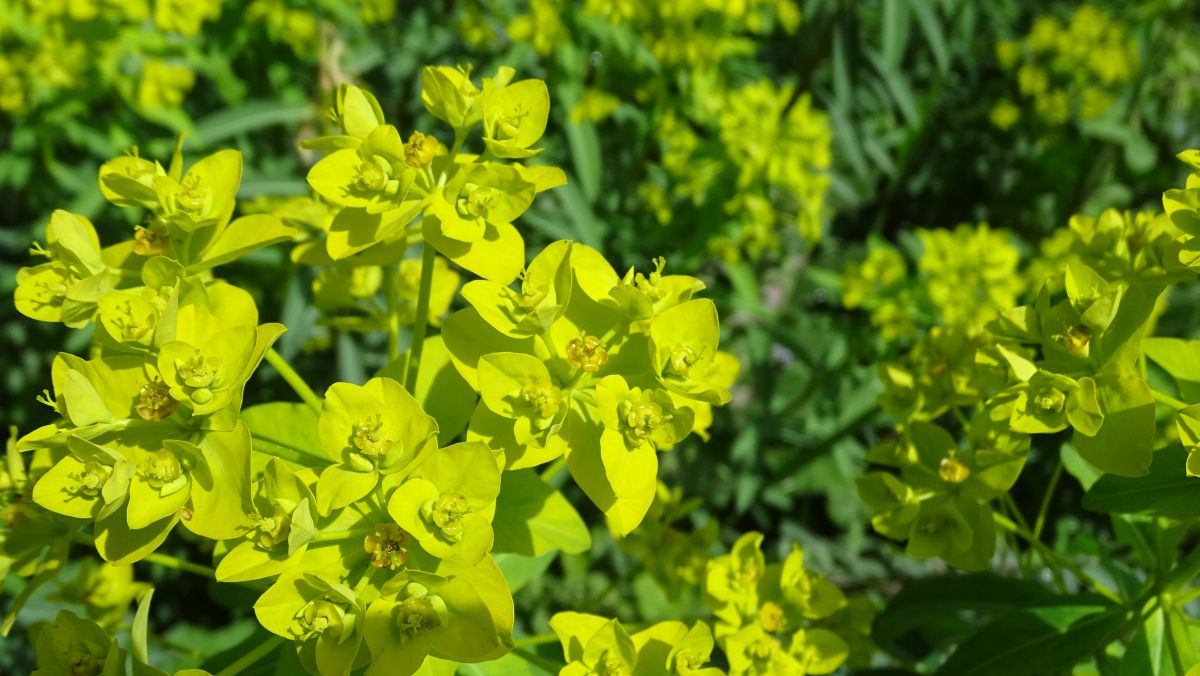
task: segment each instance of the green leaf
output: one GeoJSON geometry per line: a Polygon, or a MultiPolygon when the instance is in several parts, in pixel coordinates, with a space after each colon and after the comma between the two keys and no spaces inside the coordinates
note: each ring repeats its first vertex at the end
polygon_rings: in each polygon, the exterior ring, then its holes
{"type": "Polygon", "coordinates": [[[213,539],[223,539],[236,537],[244,533],[248,518],[246,514],[253,511],[250,502],[250,477],[251,437],[245,425],[239,423],[232,432],[209,432],[201,443],[204,462],[197,464],[191,476],[191,497],[192,513],[184,523],[185,527],[202,536],[213,539]]]}
{"type": "Polygon", "coordinates": [[[493,552],[492,558],[503,573],[509,587],[510,592],[515,593],[531,580],[544,574],[557,555],[556,550],[536,557],[504,552],[493,552]]]}
{"type": "Polygon", "coordinates": [[[1184,398],[1200,391],[1200,341],[1161,337],[1153,337],[1142,340],[1142,352],[1175,379],[1184,398]]]}
{"type": "Polygon", "coordinates": [[[881,48],[883,63],[891,70],[899,69],[907,44],[910,26],[909,11],[909,2],[905,0],[882,0],[882,27],[883,31],[881,48]]]}
{"type": "Polygon", "coordinates": [[[983,625],[956,649],[936,673],[943,676],[1009,676],[1013,674],[1056,673],[1067,671],[1074,665],[1101,649],[1115,638],[1114,633],[1123,623],[1127,613],[1125,609],[1111,607],[1099,597],[1081,595],[1057,597],[1007,614],[983,625]]]}
{"type": "Polygon", "coordinates": [[[1148,616],[1135,633],[1120,662],[1118,676],[1156,676],[1165,675],[1184,676],[1175,672],[1167,647],[1166,635],[1164,627],[1164,611],[1160,608],[1148,616]]]}
{"type": "Polygon", "coordinates": [[[256,214],[236,219],[227,225],[203,253],[202,261],[189,267],[193,271],[204,270],[227,263],[265,246],[291,239],[297,234],[294,229],[287,225],[278,217],[272,214],[256,214]]]}
{"type": "Polygon", "coordinates": [[[309,120],[314,116],[314,107],[308,104],[290,106],[276,100],[267,100],[262,99],[248,101],[238,106],[221,110],[196,122],[191,137],[194,146],[211,147],[218,141],[232,138],[245,133],[277,125],[286,125],[293,126],[309,120]]]}
{"type": "Polygon", "coordinates": [[[1146,514],[1171,518],[1192,518],[1200,516],[1200,480],[1186,475],[1185,470],[1187,455],[1182,446],[1172,445],[1155,452],[1149,474],[1134,478],[1107,475],[1102,477],[1088,490],[1083,500],[1084,508],[1099,512],[1126,514],[1146,514]]]}
{"type": "Polygon", "coordinates": [[[1087,436],[1077,431],[1072,439],[1081,456],[1100,470],[1122,476],[1140,476],[1147,472],[1153,456],[1152,448],[1155,437],[1155,406],[1153,396],[1148,386],[1136,374],[1103,375],[1096,378],[1104,420],[1094,436],[1087,436]]]}
{"type": "Polygon", "coordinates": [[[241,418],[250,432],[254,448],[268,455],[273,446],[310,456],[324,465],[330,461],[327,454],[322,450],[317,431],[318,415],[308,404],[285,402],[270,402],[249,407],[241,411],[241,418]]]}
{"type": "Polygon", "coordinates": [[[876,620],[872,632],[872,638],[882,644],[894,642],[915,632],[926,632],[931,626],[929,618],[940,618],[937,624],[943,628],[961,632],[974,626],[974,622],[980,615],[989,616],[1008,611],[1051,597],[1052,593],[1045,587],[1032,581],[1000,577],[990,572],[916,579],[906,583],[903,589],[893,597],[876,620]]]}
{"type": "Polygon", "coordinates": [[[593,247],[599,246],[603,238],[604,226],[596,217],[590,203],[578,186],[578,182],[570,182],[555,191],[552,196],[561,206],[566,218],[572,224],[573,239],[593,247]]]}
{"type": "Polygon", "coordinates": [[[1071,444],[1067,443],[1062,446],[1060,452],[1064,468],[1077,479],[1085,490],[1089,489],[1105,474],[1099,470],[1085,460],[1071,444]]]}
{"type": "Polygon", "coordinates": [[[1158,163],[1157,150],[1141,129],[1141,125],[1134,123],[1124,139],[1123,153],[1125,163],[1134,174],[1143,174],[1151,169],[1158,163]]]}
{"type": "MultiPolygon", "coordinates": [[[[499,659],[475,664],[463,664],[457,665],[457,672],[453,668],[445,674],[456,673],[460,676],[550,676],[551,673],[532,665],[522,657],[514,653],[509,653],[499,659]]],[[[441,662],[432,657],[427,659],[423,669],[432,662],[441,662]]],[[[442,676],[442,672],[432,671],[428,676],[442,676]]],[[[421,676],[425,676],[423,672],[417,672],[421,676]]]]}
{"type": "Polygon", "coordinates": [[[944,32],[934,7],[930,0],[907,0],[916,20],[932,52],[939,71],[944,72],[949,68],[949,57],[946,45],[944,32]]]}
{"type": "Polygon", "coordinates": [[[148,642],[148,625],[150,604],[154,589],[150,588],[143,593],[138,601],[137,608],[131,630],[131,650],[134,660],[149,665],[148,642]]]}
{"type": "Polygon", "coordinates": [[[537,556],[560,549],[573,554],[585,553],[591,546],[590,533],[584,520],[561,493],[542,480],[534,470],[520,470],[503,473],[500,495],[497,500],[497,517],[492,524],[495,534],[495,551],[537,556]]]}
{"type": "Polygon", "coordinates": [[[589,203],[594,203],[600,194],[602,177],[601,155],[598,134],[594,125],[589,122],[571,122],[564,127],[574,166],[584,196],[589,203]]]}
{"type": "MultiPolygon", "coordinates": [[[[424,410],[437,421],[439,429],[439,445],[444,446],[452,443],[466,427],[469,422],[477,400],[476,393],[453,365],[442,335],[426,337],[415,387],[414,396],[424,410]]],[[[378,372],[375,377],[388,377],[402,382],[401,372],[407,356],[406,351],[378,372]]]]}

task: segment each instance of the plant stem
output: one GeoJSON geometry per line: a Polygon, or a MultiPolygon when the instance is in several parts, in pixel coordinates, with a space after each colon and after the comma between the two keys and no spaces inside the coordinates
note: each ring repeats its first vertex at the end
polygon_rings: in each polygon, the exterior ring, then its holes
{"type": "Polygon", "coordinates": [[[522,647],[514,647],[511,652],[524,660],[530,664],[544,670],[550,674],[557,674],[562,669],[562,665],[558,665],[522,647]]]}
{"type": "Polygon", "coordinates": [[[317,533],[311,542],[316,543],[320,542],[339,541],[365,537],[372,529],[351,529],[353,530],[331,531],[322,531],[317,533]]]}
{"type": "Polygon", "coordinates": [[[1175,608],[1169,607],[1166,603],[1162,603],[1163,607],[1164,630],[1166,636],[1168,649],[1176,674],[1183,674],[1187,672],[1187,668],[1182,659],[1176,640],[1175,632],[1173,626],[1171,615],[1175,608]]]}
{"type": "Polygon", "coordinates": [[[432,246],[426,242],[423,246],[423,251],[415,321],[409,355],[405,362],[405,371],[404,386],[410,393],[414,392],[420,365],[427,326],[433,271],[435,260],[436,252],[432,246]]]}
{"type": "Polygon", "coordinates": [[[147,555],[143,560],[150,563],[206,577],[211,579],[215,579],[215,569],[210,567],[190,562],[171,555],[154,552],[147,555]]]}
{"type": "Polygon", "coordinates": [[[289,462],[306,467],[318,467],[333,464],[329,458],[323,457],[272,441],[255,438],[252,442],[252,447],[254,451],[289,462]]]}
{"type": "Polygon", "coordinates": [[[321,410],[321,400],[302,378],[277,351],[272,348],[266,352],[266,359],[276,370],[301,399],[319,414],[321,410]]]}
{"type": "Polygon", "coordinates": [[[228,666],[216,673],[216,676],[233,676],[240,673],[272,653],[280,647],[282,639],[276,636],[271,636],[269,639],[258,645],[253,649],[240,657],[228,666]]]}
{"type": "Polygon", "coordinates": [[[514,647],[523,648],[531,647],[549,643],[553,643],[559,641],[559,637],[553,633],[545,633],[521,638],[514,641],[514,647]]]}
{"type": "MultiPolygon", "coordinates": [[[[215,570],[211,567],[186,561],[177,557],[159,552],[152,552],[144,557],[142,561],[213,579],[215,579],[215,570]]],[[[76,543],[94,548],[96,545],[94,536],[77,531],[72,534],[72,540],[76,543]]]]}
{"type": "Polygon", "coordinates": [[[1152,394],[1155,401],[1160,404],[1177,411],[1190,406],[1188,404],[1170,396],[1152,389],[1152,394]]]}
{"type": "Polygon", "coordinates": [[[384,287],[387,318],[386,322],[387,340],[387,357],[389,362],[398,358],[400,354],[399,345],[399,328],[400,330],[398,287],[400,261],[384,267],[384,287]]]}
{"type": "Polygon", "coordinates": [[[1063,464],[1060,456],[1051,475],[1049,483],[1045,491],[1034,526],[1033,533],[1034,538],[1040,540],[1047,516],[1049,507],[1053,494],[1056,489],[1063,470],[1063,464]]]}
{"type": "Polygon", "coordinates": [[[540,478],[547,483],[567,464],[567,459],[565,455],[557,457],[540,475],[540,478]]]}
{"type": "Polygon", "coordinates": [[[1167,592],[1173,595],[1183,589],[1200,574],[1200,545],[1183,558],[1167,576],[1164,585],[1167,592]]]}
{"type": "Polygon", "coordinates": [[[1007,506],[1010,512],[1019,526],[1028,532],[1030,528],[1028,523],[1019,509],[1011,495],[1012,494],[1006,493],[1001,498],[1002,500],[1007,506]]]}
{"type": "Polygon", "coordinates": [[[1031,533],[1007,518],[997,513],[993,513],[995,523],[1001,527],[1024,539],[1041,553],[1048,563],[1053,563],[1069,571],[1082,582],[1110,600],[1118,604],[1124,605],[1123,599],[1108,587],[1083,571],[1080,567],[1060,555],[1054,550],[1033,537],[1031,533]]]}

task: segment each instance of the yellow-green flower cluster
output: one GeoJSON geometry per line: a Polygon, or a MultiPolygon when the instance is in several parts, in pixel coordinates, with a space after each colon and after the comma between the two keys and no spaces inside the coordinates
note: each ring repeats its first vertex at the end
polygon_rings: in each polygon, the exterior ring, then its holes
{"type": "Polygon", "coordinates": [[[66,93],[79,96],[95,89],[97,81],[112,82],[138,110],[175,109],[194,83],[193,67],[182,58],[182,52],[153,47],[153,41],[145,39],[144,24],[149,20],[157,30],[185,38],[197,35],[203,23],[220,16],[221,0],[202,0],[195,2],[173,2],[169,0],[98,0],[64,1],[23,0],[6,5],[0,27],[0,42],[6,46],[0,61],[0,72],[7,73],[0,88],[0,110],[10,113],[25,113],[66,93]],[[135,90],[126,85],[124,61],[132,53],[141,66],[135,90]]]}
{"type": "MultiPolygon", "coordinates": [[[[567,40],[582,45],[594,38],[605,44],[614,34],[622,37],[616,44],[632,52],[612,77],[601,76],[581,93],[569,115],[572,121],[604,122],[626,104],[638,106],[655,132],[660,165],[647,167],[638,187],[641,208],[665,226],[686,224],[693,232],[698,213],[702,214],[710,251],[730,260],[778,250],[787,234],[797,235],[810,245],[818,241],[827,212],[824,198],[829,186],[831,132],[827,116],[813,107],[809,95],[795,92],[792,86],[764,79],[747,84],[727,72],[733,59],[754,53],[761,37],[774,31],[795,34],[801,16],[792,0],[760,0],[731,3],[707,2],[586,2],[573,13],[559,0],[532,0],[528,13],[516,17],[507,25],[511,40],[531,43],[543,56],[567,40]]],[[[467,29],[473,34],[482,32],[478,20],[467,29]]]]}
{"type": "Polygon", "coordinates": [[[853,309],[862,308],[870,312],[871,323],[879,329],[884,340],[890,341],[913,335],[918,326],[910,308],[914,307],[913,291],[904,287],[908,274],[904,258],[897,249],[876,239],[872,239],[863,260],[846,265],[843,276],[842,302],[845,307],[853,309]]]}
{"type": "Polygon", "coordinates": [[[803,550],[795,544],[783,563],[767,564],[761,548],[762,533],[750,532],[741,536],[728,554],[711,559],[707,565],[704,587],[704,601],[716,617],[715,636],[729,662],[731,676],[767,676],[773,674],[829,674],[843,664],[849,655],[849,644],[828,625],[832,617],[847,606],[847,599],[840,589],[820,574],[803,568],[803,550]]]}
{"type": "Polygon", "coordinates": [[[850,657],[851,643],[859,644],[869,628],[873,610],[856,601],[853,609],[842,591],[823,576],[803,567],[803,551],[795,545],[783,563],[767,564],[761,548],[763,534],[752,532],[739,537],[730,553],[707,559],[702,575],[703,599],[716,618],[713,625],[699,619],[691,627],[674,620],[657,623],[632,634],[617,620],[584,613],[560,612],[551,617],[550,626],[561,641],[566,665],[560,673],[581,676],[593,674],[709,676],[772,676],[776,674],[828,674],[838,669],[850,657]],[[709,664],[719,646],[729,667],[727,672],[709,664]]]}
{"type": "Polygon", "coordinates": [[[953,230],[917,230],[923,249],[917,266],[925,278],[925,294],[946,325],[980,328],[995,315],[998,310],[1012,305],[1024,288],[1023,281],[1016,273],[1019,262],[1019,253],[1013,245],[1011,235],[1004,231],[993,231],[984,223],[975,226],[961,225],[953,230]]]}
{"type": "Polygon", "coordinates": [[[715,647],[711,628],[704,621],[697,621],[690,628],[682,622],[672,620],[657,623],[643,630],[630,634],[618,620],[585,613],[559,612],[551,618],[550,625],[562,644],[566,665],[559,673],[565,676],[656,674],[696,676],[720,676],[724,673],[719,668],[707,666],[715,647]]]}
{"type": "Polygon", "coordinates": [[[714,520],[707,520],[702,528],[690,531],[682,529],[684,521],[702,502],[695,498],[684,500],[682,489],[669,487],[659,480],[655,497],[643,523],[619,543],[622,548],[641,557],[640,564],[671,598],[676,598],[686,586],[699,586],[704,580],[705,569],[713,546],[718,540],[719,524],[714,520]]]}
{"type": "MultiPolygon", "coordinates": [[[[1178,240],[1178,262],[1192,272],[1200,271],[1200,234],[1200,149],[1190,149],[1179,154],[1179,158],[1191,167],[1192,173],[1188,175],[1184,187],[1165,191],[1163,198],[1164,209],[1173,226],[1183,233],[1178,240]]],[[[1193,404],[1179,411],[1176,424],[1179,438],[1184,444],[1188,452],[1186,472],[1189,476],[1200,476],[1200,406],[1193,404]]],[[[1191,359],[1190,344],[1186,344],[1182,353],[1183,359],[1191,359]]]]}
{"type": "Polygon", "coordinates": [[[663,258],[648,275],[630,270],[621,278],[594,248],[560,241],[545,248],[524,271],[519,292],[488,279],[469,282],[461,293],[471,306],[446,319],[443,336],[456,368],[482,396],[467,434],[504,450],[508,470],[537,466],[563,456],[576,483],[605,514],[611,529],[623,537],[642,522],[655,496],[659,452],[667,451],[694,431],[706,430],[712,406],[726,404],[738,364],[733,357],[718,350],[718,317],[712,301],[695,297],[705,286],[693,276],[662,274],[663,258]]]}
{"type": "Polygon", "coordinates": [[[211,277],[211,269],[261,247],[291,237],[290,229],[271,215],[233,218],[234,198],[241,177],[241,155],[225,150],[198,161],[185,172],[178,149],[168,169],[134,154],[112,160],[100,169],[101,192],[118,207],[143,209],[149,216],[128,241],[102,248],[92,223],[77,214],[56,210],[46,228],[47,245],[34,248],[49,260],[18,272],[17,309],[31,318],[79,327],[94,324],[94,358],[86,360],[63,352],[52,365],[53,393],[44,397],[62,419],[24,436],[17,446],[22,450],[48,449],[54,462],[32,488],[32,501],[53,513],[93,521],[97,549],[106,560],[126,564],[152,553],[178,522],[203,537],[222,538],[237,533],[241,496],[248,494],[250,439],[238,418],[243,387],[268,348],[284,330],[279,324],[259,325],[257,308],[249,293],[211,277]]]}
{"type": "MultiPolygon", "coordinates": [[[[1200,173],[1191,176],[1185,189],[1167,191],[1162,199],[1166,213],[1105,211],[1097,217],[1074,216],[1025,272],[1037,293],[1030,305],[1015,306],[1020,283],[1013,282],[990,302],[995,306],[983,331],[969,323],[931,328],[900,360],[880,366],[885,388],[879,403],[897,422],[894,436],[869,451],[868,461],[888,469],[868,473],[857,482],[860,496],[873,512],[873,527],[887,537],[907,542],[907,553],[916,558],[939,557],[958,568],[981,569],[989,565],[995,541],[991,501],[1007,492],[1019,477],[1033,435],[1069,431],[1078,454],[1101,471],[1123,477],[1145,474],[1158,444],[1154,395],[1146,379],[1145,361],[1148,356],[1172,375],[1185,379],[1191,357],[1177,341],[1157,339],[1152,350],[1143,345],[1163,307],[1163,293],[1170,285],[1195,278],[1197,237],[1200,232],[1200,173]]],[[[1179,433],[1194,458],[1200,433],[1200,414],[1193,405],[1179,411],[1179,433]]],[[[872,282],[897,276],[879,273],[874,266],[851,287],[855,301],[873,292],[872,282]]],[[[947,279],[945,301],[977,308],[969,295],[952,289],[947,279]]],[[[939,262],[954,257],[953,249],[943,244],[930,247],[939,262]]],[[[1015,280],[1015,253],[995,255],[1015,280]]],[[[1180,157],[1200,170],[1200,153],[1187,150],[1180,157]]],[[[1003,278],[982,276],[1000,287],[1003,278]]],[[[980,239],[978,249],[990,248],[980,239]]]]}
{"type": "Polygon", "coordinates": [[[828,189],[832,138],[827,115],[813,108],[808,94],[796,96],[791,88],[765,80],[733,90],[726,90],[722,98],[706,102],[709,112],[694,119],[670,110],[659,119],[658,138],[668,179],[665,186],[650,181],[641,186],[642,198],[664,225],[674,218],[676,204],[702,205],[718,194],[726,195],[722,206],[726,222],[709,241],[710,250],[727,260],[736,260],[744,253],[754,257],[780,249],[781,233],[796,232],[809,244],[819,240],[827,210],[823,199],[828,189]],[[730,191],[720,184],[733,176],[735,188],[730,191]],[[715,127],[700,120],[717,119],[715,127]]]}
{"type": "Polygon", "coordinates": [[[726,154],[725,161],[737,169],[737,190],[725,205],[726,214],[736,224],[710,243],[712,248],[725,259],[736,259],[742,250],[755,257],[766,251],[779,250],[779,231],[795,231],[808,243],[815,243],[820,237],[827,209],[823,201],[828,188],[832,137],[827,116],[812,107],[810,98],[806,93],[794,99],[792,88],[764,80],[731,92],[720,114],[719,137],[726,154]]]}
{"type": "MultiPolygon", "coordinates": [[[[1054,16],[1044,15],[1035,20],[1028,35],[1019,41],[1005,41],[997,44],[996,54],[1002,68],[1015,75],[1020,100],[1031,102],[1037,118],[1049,126],[1063,125],[1073,118],[1092,119],[1105,113],[1121,90],[1133,78],[1138,66],[1138,45],[1120,22],[1109,17],[1094,5],[1085,4],[1078,7],[1065,24],[1054,16]]],[[[1011,100],[1003,99],[991,111],[992,123],[1002,129],[1008,129],[1019,120],[1020,110],[1011,100]]]]}
{"type": "Polygon", "coordinates": [[[977,332],[1001,310],[1012,306],[1027,284],[1018,273],[1020,255],[1008,231],[991,229],[986,223],[973,226],[963,224],[952,230],[915,230],[923,249],[916,263],[916,276],[910,279],[901,253],[890,245],[876,240],[870,241],[864,260],[848,264],[844,270],[842,303],[849,308],[862,308],[870,312],[871,320],[886,340],[913,336],[920,326],[936,325],[977,332]]]}
{"type": "MultiPolygon", "coordinates": [[[[179,524],[212,544],[218,582],[269,582],[253,608],[262,627],[294,642],[301,664],[313,674],[413,674],[430,664],[497,660],[512,648],[514,601],[493,549],[535,557],[560,549],[579,553],[590,545],[589,531],[568,501],[530,468],[560,458],[621,537],[641,523],[657,490],[657,454],[712,423],[711,407],[726,403],[738,363],[718,348],[718,313],[696,277],[664,274],[662,258],[646,273],[617,274],[596,249],[555,241],[526,265],[524,239],[513,223],[542,191],[564,183],[562,170],[533,163],[549,112],[548,88],[541,80],[515,80],[507,67],[476,85],[466,68],[430,67],[423,72],[422,99],[427,110],[454,130],[449,145],[420,130],[401,138],[369,91],[341,86],[332,113],[340,132],[305,143],[326,153],[307,175],[318,197],[259,203],[246,215],[234,218],[243,165],[240,152],[221,150],[185,168],[181,139],[167,167],[132,152],[100,167],[100,191],[110,203],[143,216],[126,241],[103,247],[93,223],[78,214],[56,210],[31,253],[46,259],[17,273],[16,307],[32,319],[94,329],[91,359],[63,353],[52,364],[52,389],[41,398],[60,418],[11,443],[0,481],[6,525],[0,532],[0,567],[35,576],[30,591],[63,569],[71,541],[93,542],[102,559],[121,566],[149,558],[179,524]],[[319,399],[279,355],[267,351],[285,328],[260,322],[251,294],[213,276],[213,269],[270,244],[295,239],[294,261],[317,266],[314,300],[339,327],[388,332],[390,365],[363,385],[334,382],[319,399]],[[266,357],[306,403],[273,402],[242,410],[243,388],[266,357]],[[461,270],[479,275],[460,290],[469,307],[446,319],[442,336],[425,338],[458,293],[461,270]],[[468,423],[458,412],[475,407],[465,442],[451,443],[468,423]],[[397,338],[411,324],[409,353],[401,356],[397,338]]],[[[125,656],[95,623],[61,614],[38,658],[47,670],[73,664],[87,671],[125,656]]],[[[66,593],[80,597],[106,623],[122,615],[139,586],[107,567],[96,573],[85,567],[66,593]]],[[[134,640],[135,664],[146,657],[134,640]]]]}
{"type": "Polygon", "coordinates": [[[730,57],[746,54],[753,49],[751,41],[742,36],[766,33],[778,24],[787,33],[794,33],[799,26],[801,15],[797,4],[789,0],[751,0],[747,2],[686,2],[644,3],[628,0],[609,2],[602,0],[588,0],[583,7],[583,12],[604,19],[615,25],[626,25],[635,32],[657,62],[669,67],[683,65],[697,73],[709,72],[730,57]]]}

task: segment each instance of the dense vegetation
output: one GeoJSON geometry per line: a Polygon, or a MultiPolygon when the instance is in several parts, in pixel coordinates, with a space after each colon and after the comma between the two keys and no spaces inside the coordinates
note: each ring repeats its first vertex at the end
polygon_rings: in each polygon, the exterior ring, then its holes
{"type": "Polygon", "coordinates": [[[1189,0],[1049,2],[943,0],[683,2],[217,0],[14,0],[0,4],[0,268],[4,417],[11,430],[1,475],[4,673],[87,674],[792,674],[1185,674],[1200,662],[1200,316],[1191,309],[1200,295],[1200,13],[1189,0]]]}

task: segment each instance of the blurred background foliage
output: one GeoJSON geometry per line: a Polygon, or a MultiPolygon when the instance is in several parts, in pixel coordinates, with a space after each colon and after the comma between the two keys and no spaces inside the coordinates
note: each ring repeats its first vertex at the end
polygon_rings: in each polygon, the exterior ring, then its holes
{"type": "MultiPolygon", "coordinates": [[[[544,160],[567,169],[569,185],[546,194],[519,223],[532,247],[568,237],[600,248],[620,271],[665,256],[667,269],[705,278],[724,318],[722,346],[743,362],[732,405],[719,412],[707,444],[695,439],[662,459],[668,489],[640,534],[617,546],[600,526],[592,553],[536,562],[516,600],[526,622],[542,624],[558,608],[651,619],[695,617],[701,604],[669,583],[687,562],[658,560],[655,543],[691,532],[699,548],[759,529],[779,559],[793,541],[803,543],[809,563],[847,590],[891,595],[912,578],[942,571],[937,562],[914,562],[874,533],[853,488],[869,449],[892,429],[880,406],[876,364],[901,358],[931,326],[982,326],[988,304],[1009,304],[1041,283],[1031,257],[1053,258],[1055,237],[1076,212],[1096,216],[1106,207],[1153,207],[1185,171],[1171,156],[1200,142],[1200,10],[1193,1],[845,0],[496,0],[418,3],[387,0],[0,0],[0,294],[11,300],[15,273],[55,207],[88,215],[107,242],[125,237],[133,225],[102,199],[95,178],[99,163],[126,151],[165,161],[180,131],[191,158],[227,146],[244,152],[243,209],[304,209],[309,192],[302,175],[312,159],[296,142],[326,130],[329,96],[340,81],[370,87],[402,132],[435,128],[420,104],[418,71],[423,64],[469,64],[485,75],[504,63],[548,82],[553,99],[544,160]]],[[[278,348],[318,390],[336,380],[362,382],[383,365],[382,334],[361,330],[313,302],[314,274],[276,246],[229,271],[236,283],[255,292],[264,319],[289,326],[278,348]]],[[[52,417],[32,396],[48,384],[50,359],[58,349],[80,350],[88,338],[55,325],[23,321],[9,301],[0,306],[3,419],[26,431],[52,417]]],[[[190,644],[234,645],[254,632],[247,599],[230,599],[229,607],[190,612],[160,603],[155,612],[188,616],[165,638],[184,659],[190,644]]],[[[1099,555],[1117,545],[1100,535],[1108,519],[1081,510],[1078,486],[1058,492],[1050,514],[1060,548],[1099,555]]],[[[954,617],[915,640],[886,625],[875,638],[902,663],[926,664],[967,627],[954,617]]],[[[1195,293],[1184,288],[1162,321],[1179,337],[1197,334],[1195,293]]],[[[1033,462],[1012,494],[1021,505],[1039,503],[1051,465],[1033,462]]],[[[291,397],[266,369],[247,390],[248,403],[291,397]]],[[[179,593],[193,583],[158,570],[179,593]]]]}

